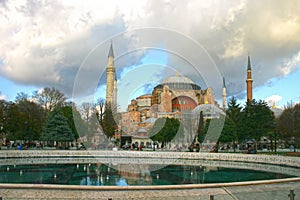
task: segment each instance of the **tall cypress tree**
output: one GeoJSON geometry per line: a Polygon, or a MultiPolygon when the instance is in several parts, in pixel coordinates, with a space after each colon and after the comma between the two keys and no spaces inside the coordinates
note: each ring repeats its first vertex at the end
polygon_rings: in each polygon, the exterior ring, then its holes
{"type": "Polygon", "coordinates": [[[206,132],[205,131],[204,122],[203,111],[201,111],[200,114],[199,120],[197,134],[198,132],[198,140],[201,144],[202,143],[205,137],[206,132]]]}
{"type": "Polygon", "coordinates": [[[110,138],[114,135],[115,131],[117,128],[117,123],[115,121],[114,114],[117,114],[114,111],[114,109],[108,102],[105,107],[105,112],[103,118],[103,127],[102,127],[105,134],[108,138],[110,138]]]}

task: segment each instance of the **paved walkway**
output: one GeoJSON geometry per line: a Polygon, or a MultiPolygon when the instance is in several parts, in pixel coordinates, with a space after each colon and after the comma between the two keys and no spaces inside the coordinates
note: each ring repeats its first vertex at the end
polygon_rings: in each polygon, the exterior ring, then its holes
{"type": "Polygon", "coordinates": [[[243,186],[228,187],[214,188],[192,189],[161,190],[117,190],[113,191],[101,190],[75,190],[53,189],[43,189],[42,187],[39,189],[0,189],[0,195],[3,199],[14,199],[18,200],[37,199],[92,199],[109,200],[107,199],[116,200],[132,199],[153,200],[168,200],[205,199],[209,200],[211,195],[213,195],[215,200],[259,200],[278,200],[291,199],[288,197],[290,190],[294,190],[295,195],[295,199],[300,199],[300,181],[297,182],[283,183],[275,184],[243,186]]]}

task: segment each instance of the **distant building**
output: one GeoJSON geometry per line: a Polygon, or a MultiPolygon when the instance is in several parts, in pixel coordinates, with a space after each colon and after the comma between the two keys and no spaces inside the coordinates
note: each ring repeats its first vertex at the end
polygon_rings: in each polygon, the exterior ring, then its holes
{"type": "MultiPolygon", "coordinates": [[[[119,129],[118,132],[127,136],[132,136],[133,142],[135,137],[141,143],[143,139],[145,139],[144,143],[149,142],[147,133],[156,121],[156,119],[165,117],[178,119],[182,122],[184,122],[184,131],[186,135],[181,136],[182,143],[189,143],[196,133],[195,134],[199,112],[203,111],[205,119],[211,118],[209,119],[219,118],[220,114],[225,116],[226,106],[226,91],[225,78],[223,78],[222,101],[222,110],[215,101],[212,87],[210,87],[203,89],[187,77],[183,76],[176,72],[176,74],[165,79],[158,85],[154,87],[151,94],[144,94],[131,101],[127,108],[127,111],[120,113],[119,129]],[[192,125],[186,125],[192,120],[194,121],[192,125]],[[145,130],[142,135],[138,132],[141,130],[145,130]]],[[[114,57],[113,48],[111,44],[108,56],[108,65],[106,70],[107,76],[106,102],[110,102],[115,105],[117,105],[117,93],[116,74],[114,64],[114,57]]],[[[247,87],[247,100],[251,102],[252,100],[252,82],[253,84],[250,56],[248,56],[247,75],[246,83],[247,87]]]]}
{"type": "Polygon", "coordinates": [[[283,111],[283,109],[276,107],[275,102],[274,105],[269,109],[274,113],[274,117],[276,118],[279,118],[283,111]]]}
{"type": "Polygon", "coordinates": [[[215,105],[214,97],[212,88],[208,88],[203,90],[190,79],[186,77],[182,76],[177,73],[176,75],[168,77],[168,78],[162,81],[162,83],[153,88],[152,94],[146,94],[133,99],[128,107],[127,112],[122,112],[122,126],[127,132],[131,132],[133,134],[141,127],[145,127],[146,120],[165,117],[181,119],[181,114],[191,111],[199,105],[204,104],[210,104],[215,105]]]}

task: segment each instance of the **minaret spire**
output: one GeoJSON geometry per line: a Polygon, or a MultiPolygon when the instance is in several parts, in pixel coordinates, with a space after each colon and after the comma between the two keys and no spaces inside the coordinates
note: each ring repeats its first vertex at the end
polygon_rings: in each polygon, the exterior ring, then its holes
{"type": "Polygon", "coordinates": [[[251,66],[250,57],[248,54],[248,61],[247,70],[251,70],[251,66]]]}
{"type": "Polygon", "coordinates": [[[117,102],[117,98],[116,100],[117,94],[117,85],[115,69],[114,62],[114,55],[112,42],[111,42],[109,51],[108,56],[108,64],[106,70],[106,103],[111,104],[111,106],[116,106],[117,102]]]}
{"type": "Polygon", "coordinates": [[[109,52],[108,57],[110,57],[114,58],[114,55],[112,41],[111,43],[109,52]]]}
{"type": "Polygon", "coordinates": [[[251,66],[250,57],[248,54],[248,58],[247,73],[246,85],[247,89],[247,102],[248,100],[251,104],[252,100],[252,85],[253,81],[252,76],[252,71],[251,66]]]}

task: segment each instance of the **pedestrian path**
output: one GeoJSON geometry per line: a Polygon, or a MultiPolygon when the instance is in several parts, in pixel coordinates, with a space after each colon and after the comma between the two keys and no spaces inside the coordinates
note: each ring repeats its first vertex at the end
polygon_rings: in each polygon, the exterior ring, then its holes
{"type": "Polygon", "coordinates": [[[175,189],[160,190],[156,189],[152,190],[127,190],[125,187],[124,190],[111,190],[109,191],[104,189],[76,190],[46,189],[41,188],[39,189],[20,189],[16,188],[8,189],[0,189],[0,197],[11,200],[16,199],[20,200],[47,199],[51,200],[56,199],[82,199],[117,200],[132,199],[155,200],[194,200],[205,199],[209,200],[213,197],[214,200],[257,200],[255,199],[264,200],[280,200],[289,199],[290,190],[292,190],[295,195],[294,199],[300,199],[300,181],[296,182],[283,183],[271,184],[255,185],[228,187],[193,189],[175,189]]]}

